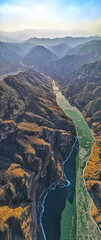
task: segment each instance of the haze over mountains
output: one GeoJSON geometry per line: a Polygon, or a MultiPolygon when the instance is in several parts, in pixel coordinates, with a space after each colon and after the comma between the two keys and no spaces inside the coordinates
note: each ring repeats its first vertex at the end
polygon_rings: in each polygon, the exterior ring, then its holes
{"type": "MultiPolygon", "coordinates": [[[[0,40],[3,41],[10,41],[15,42],[24,41],[30,38],[36,37],[39,38],[62,38],[66,36],[73,36],[73,35],[71,31],[62,31],[51,29],[53,30],[49,29],[43,30],[39,29],[41,30],[35,29],[24,29],[26,30],[12,32],[8,32],[0,31],[0,40]]],[[[81,36],[87,35],[88,37],[88,33],[84,34],[81,30],[81,34],[79,35],[78,34],[74,37],[78,36],[81,36]]],[[[97,39],[100,37],[96,36],[94,37],[97,39]]]]}
{"type": "Polygon", "coordinates": [[[66,43],[62,43],[60,44],[54,45],[50,47],[50,50],[56,54],[57,56],[62,58],[62,57],[66,55],[67,51],[68,48],[68,51],[71,47],[66,43]]]}
{"type": "Polygon", "coordinates": [[[67,37],[62,37],[54,38],[50,39],[52,38],[38,38],[34,37],[27,40],[24,42],[34,43],[38,45],[42,45],[48,47],[46,46],[51,46],[60,44],[65,43],[69,45],[70,47],[74,47],[80,44],[81,44],[92,41],[93,40],[100,40],[101,38],[101,37],[97,36],[83,37],[77,37],[65,36],[67,37]]]}
{"type": "Polygon", "coordinates": [[[95,41],[94,39],[93,41],[85,43],[85,44],[78,45],[77,47],[70,49],[69,50],[67,53],[72,55],[73,54],[80,55],[78,54],[83,55],[87,57],[87,59],[94,61],[92,60],[96,60],[100,59],[101,53],[101,40],[95,41]]]}
{"type": "Polygon", "coordinates": [[[17,70],[17,69],[21,67],[20,62],[20,57],[21,59],[19,48],[18,46],[12,44],[1,42],[0,43],[0,74],[1,74],[12,71],[12,72],[17,70]]]}
{"type": "Polygon", "coordinates": [[[35,63],[35,67],[39,67],[40,69],[41,70],[48,74],[50,71],[54,72],[55,76],[61,77],[62,75],[70,72],[73,70],[75,70],[82,65],[87,62],[91,62],[100,59],[101,43],[100,37],[96,36],[92,37],[87,37],[89,38],[82,37],[78,38],[78,37],[74,38],[72,37],[56,38],[52,39],[46,38],[35,38],[35,37],[23,42],[18,43],[4,42],[6,43],[0,42],[0,74],[2,74],[9,73],[14,71],[23,69],[25,67],[24,64],[30,66],[34,65],[35,63]],[[78,55],[77,60],[76,59],[76,55],[78,55]]]}

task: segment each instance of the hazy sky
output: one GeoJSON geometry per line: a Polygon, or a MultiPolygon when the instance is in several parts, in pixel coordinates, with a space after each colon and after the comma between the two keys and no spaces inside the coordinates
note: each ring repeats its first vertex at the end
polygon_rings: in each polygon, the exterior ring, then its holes
{"type": "Polygon", "coordinates": [[[13,31],[32,28],[35,29],[50,29],[63,30],[61,31],[67,30],[72,33],[76,32],[78,34],[82,31],[85,35],[90,34],[97,34],[101,35],[101,0],[0,0],[0,31],[13,31]]]}

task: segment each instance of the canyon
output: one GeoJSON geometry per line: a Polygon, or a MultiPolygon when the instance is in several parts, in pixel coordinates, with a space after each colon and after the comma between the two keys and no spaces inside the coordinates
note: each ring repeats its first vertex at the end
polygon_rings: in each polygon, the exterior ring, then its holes
{"type": "Polygon", "coordinates": [[[73,199],[69,203],[69,213],[68,220],[64,221],[61,217],[62,227],[62,240],[66,235],[67,228],[69,237],[71,227],[64,225],[70,220],[72,226],[72,217],[74,213],[74,206],[76,206],[77,216],[77,228],[75,232],[75,240],[88,239],[100,240],[101,226],[101,41],[99,36],[87,38],[73,38],[69,37],[52,39],[38,38],[32,38],[19,43],[7,42],[0,42],[0,139],[0,234],[0,239],[21,240],[25,239],[36,240],[42,240],[45,238],[41,220],[43,209],[43,204],[46,198],[47,190],[62,187],[67,183],[63,165],[64,162],[70,154],[76,140],[79,136],[78,141],[80,152],[84,153],[82,146],[82,140],[78,133],[79,126],[78,124],[81,118],[76,121],[76,114],[75,107],[79,109],[86,121],[83,120],[84,126],[81,125],[83,139],[84,143],[89,145],[88,151],[84,158],[79,160],[79,168],[77,177],[73,174],[76,181],[75,185],[74,204],[73,199]],[[83,131],[85,125],[86,137],[91,138],[91,145],[87,144],[83,131]],[[59,102],[56,100],[60,90],[64,96],[61,95],[59,102]],[[53,78],[57,87],[57,93],[53,89],[53,78]],[[71,105],[67,105],[66,98],[71,105]],[[74,114],[70,109],[74,110],[74,114]],[[92,139],[94,137],[94,144],[92,139]],[[82,228],[82,235],[80,232],[82,228]],[[90,129],[92,130],[92,136],[90,129]]]}
{"type": "Polygon", "coordinates": [[[48,77],[33,70],[30,71],[7,77],[0,83],[0,153],[1,151],[0,160],[0,235],[0,239],[20,240],[27,239],[33,240],[44,239],[40,219],[40,215],[42,211],[42,203],[47,190],[57,185],[62,186],[66,183],[66,180],[63,171],[63,162],[69,154],[75,141],[76,134],[75,127],[72,121],[62,110],[57,104],[52,88],[52,80],[48,77]]]}

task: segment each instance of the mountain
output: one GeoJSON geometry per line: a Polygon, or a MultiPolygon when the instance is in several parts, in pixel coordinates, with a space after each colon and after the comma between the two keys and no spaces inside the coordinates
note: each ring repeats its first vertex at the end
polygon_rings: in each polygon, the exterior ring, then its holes
{"type": "Polygon", "coordinates": [[[3,73],[12,71],[12,72],[16,70],[21,67],[20,62],[20,50],[18,46],[14,46],[16,45],[10,43],[10,44],[8,43],[0,42],[0,74],[4,74],[3,73]]]}
{"type": "MultiPolygon", "coordinates": [[[[50,43],[51,39],[55,39],[52,41],[54,42],[53,45],[63,43],[65,38],[64,36],[71,36],[73,35],[72,32],[66,31],[62,31],[51,29],[41,29],[43,30],[35,29],[24,29],[26,30],[11,32],[6,32],[0,31],[0,36],[1,34],[2,39],[0,39],[0,40],[5,41],[3,38],[9,39],[9,41],[13,42],[17,42],[26,41],[27,39],[31,39],[36,38],[41,39],[41,38],[49,40],[50,43]],[[62,36],[64,37],[59,37],[62,36]]],[[[99,39],[99,36],[92,36],[90,37],[67,37],[69,42],[68,44],[70,43],[74,45],[71,46],[75,46],[81,44],[90,40],[90,41],[95,39],[95,40],[99,39]],[[76,38],[76,45],[75,45],[74,42],[76,38]]],[[[38,45],[43,45],[42,42],[38,42],[40,43],[35,43],[38,45]]]]}
{"type": "MultiPolygon", "coordinates": [[[[66,94],[69,98],[81,111],[85,112],[85,116],[88,117],[92,117],[92,120],[101,120],[101,119],[98,118],[97,112],[100,111],[101,111],[100,100],[101,102],[101,61],[100,61],[89,64],[86,64],[76,71],[69,76],[65,81],[64,85],[67,86],[66,91],[65,89],[66,94]],[[73,86],[75,83],[75,89],[73,86]]],[[[101,117],[100,113],[99,116],[100,117],[101,117]]]]}
{"type": "Polygon", "coordinates": [[[40,66],[46,63],[48,64],[48,63],[57,59],[58,57],[53,53],[46,48],[42,46],[37,46],[33,48],[29,51],[28,51],[23,60],[23,63],[29,65],[35,65],[37,68],[37,66],[42,67],[40,66]]]}
{"type": "Polygon", "coordinates": [[[42,45],[46,47],[51,47],[51,46],[60,44],[65,43],[69,45],[70,47],[74,47],[78,45],[83,44],[87,42],[89,42],[93,40],[100,40],[101,38],[101,37],[97,36],[85,37],[75,37],[65,36],[67,37],[55,38],[40,38],[34,37],[27,40],[25,42],[33,43],[37,45],[42,45]]]}
{"type": "Polygon", "coordinates": [[[78,46],[69,50],[67,53],[68,54],[72,54],[70,55],[74,54],[78,55],[82,55],[86,57],[88,57],[86,58],[90,60],[88,61],[93,61],[93,62],[97,60],[100,60],[101,58],[101,40],[95,40],[97,41],[92,41],[78,46]]]}
{"type": "Polygon", "coordinates": [[[20,49],[20,53],[21,53],[23,57],[22,58],[23,60],[24,55],[31,49],[37,45],[33,43],[20,42],[22,43],[16,43],[16,44],[20,49]]]}
{"type": "Polygon", "coordinates": [[[1,34],[0,35],[0,41],[5,42],[12,42],[12,39],[8,37],[1,34]]]}
{"type": "Polygon", "coordinates": [[[84,174],[85,181],[87,189],[93,201],[92,204],[92,211],[91,211],[93,219],[96,221],[101,231],[101,225],[100,221],[101,217],[101,61],[98,61],[93,63],[84,65],[84,66],[73,73],[65,80],[64,87],[64,91],[65,95],[69,100],[69,101],[77,107],[83,114],[86,120],[92,129],[95,140],[93,146],[91,155],[85,169],[84,174]]]}
{"type": "Polygon", "coordinates": [[[42,203],[47,190],[57,185],[63,186],[66,182],[66,181],[63,171],[63,160],[65,160],[69,154],[75,141],[76,134],[74,125],[72,121],[62,110],[57,104],[52,89],[52,80],[37,72],[31,70],[14,76],[8,76],[0,83],[0,160],[0,239],[8,239],[12,240],[17,239],[21,240],[25,239],[36,240],[44,240],[40,220],[40,215],[42,211],[42,203]]]}
{"type": "Polygon", "coordinates": [[[86,63],[86,58],[84,56],[78,55],[68,55],[56,61],[54,61],[48,64],[46,64],[41,67],[41,72],[42,70],[45,74],[50,76],[59,82],[63,80],[61,80],[65,74],[67,77],[69,74],[77,69],[85,63],[86,63]]]}
{"type": "Polygon", "coordinates": [[[24,42],[18,43],[4,42],[0,42],[0,74],[3,75],[3,74],[13,72],[23,68],[27,67],[22,65],[24,64],[25,64],[29,66],[35,65],[35,67],[37,67],[39,71],[44,71],[44,69],[47,74],[54,73],[52,76],[58,78],[62,77],[69,72],[71,73],[71,69],[75,70],[83,64],[86,63],[97,60],[101,58],[101,40],[93,41],[91,40],[94,39],[99,39],[99,37],[95,36],[96,37],[82,38],[75,38],[71,37],[59,38],[50,39],[46,38],[33,38],[28,40],[24,42]],[[69,49],[70,47],[86,41],[91,41],[88,43],[84,44],[72,49],[69,49]],[[67,49],[69,53],[65,58],[62,56],[66,55],[67,49]],[[82,57],[78,56],[78,60],[76,60],[76,55],[82,55],[82,57]],[[62,57],[63,58],[58,61],[57,60],[62,57]],[[41,43],[41,46],[37,45],[41,43]],[[51,65],[50,62],[54,62],[51,65]],[[70,56],[68,55],[72,55],[72,57],[70,56]],[[23,64],[22,63],[23,60],[23,64]]]}
{"type": "Polygon", "coordinates": [[[35,47],[35,44],[25,43],[18,43],[4,42],[0,42],[0,75],[4,75],[9,73],[11,72],[15,72],[19,70],[19,69],[23,70],[25,68],[22,63],[22,61],[25,55],[28,51],[34,47],[35,47]]]}
{"type": "Polygon", "coordinates": [[[67,54],[67,50],[69,50],[71,48],[68,44],[64,43],[60,43],[62,44],[55,45],[50,47],[50,50],[56,54],[57,56],[61,58],[65,56],[66,54],[67,56],[66,52],[67,54]]]}
{"type": "Polygon", "coordinates": [[[86,63],[89,63],[94,62],[101,59],[101,40],[96,40],[98,41],[92,41],[88,43],[80,45],[74,48],[69,49],[68,51],[68,55],[58,60],[54,61],[51,63],[41,67],[44,73],[49,75],[59,82],[64,85],[65,80],[69,74],[73,72],[86,63]]]}

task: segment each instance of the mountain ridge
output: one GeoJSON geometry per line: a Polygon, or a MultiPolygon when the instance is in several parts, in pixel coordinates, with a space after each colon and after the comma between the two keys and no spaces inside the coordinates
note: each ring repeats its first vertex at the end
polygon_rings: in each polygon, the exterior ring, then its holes
{"type": "Polygon", "coordinates": [[[20,240],[26,239],[35,240],[44,239],[40,221],[40,215],[42,211],[42,203],[47,190],[57,185],[63,186],[66,182],[62,167],[63,165],[63,160],[65,160],[69,154],[75,141],[76,134],[74,125],[72,121],[62,110],[57,104],[52,89],[52,80],[49,78],[33,70],[27,72],[19,73],[18,75],[6,77],[0,84],[0,150],[1,154],[0,159],[0,217],[0,239],[7,239],[14,240],[16,237],[20,240]]]}
{"type": "Polygon", "coordinates": [[[33,65],[41,67],[41,65],[42,65],[46,63],[48,64],[50,62],[59,58],[55,55],[57,54],[55,54],[43,46],[39,45],[37,46],[36,46],[32,48],[30,48],[32,49],[28,51],[23,60],[23,63],[25,63],[29,65],[33,65]]]}

